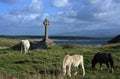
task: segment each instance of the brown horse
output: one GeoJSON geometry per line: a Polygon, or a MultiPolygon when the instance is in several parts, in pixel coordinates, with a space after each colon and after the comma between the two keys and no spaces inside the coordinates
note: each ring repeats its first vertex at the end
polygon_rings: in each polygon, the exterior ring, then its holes
{"type": "Polygon", "coordinates": [[[97,53],[96,53],[92,60],[92,68],[95,68],[95,66],[98,62],[100,64],[100,68],[102,71],[102,65],[103,63],[106,64],[106,65],[108,68],[110,72],[110,68],[113,73],[114,71],[114,61],[111,53],[105,53],[99,52],[97,53]],[[110,64],[111,68],[109,66],[110,64]]]}

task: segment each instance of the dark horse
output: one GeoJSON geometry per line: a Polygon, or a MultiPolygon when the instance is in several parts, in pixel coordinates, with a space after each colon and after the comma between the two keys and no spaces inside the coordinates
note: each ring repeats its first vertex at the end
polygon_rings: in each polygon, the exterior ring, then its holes
{"type": "Polygon", "coordinates": [[[112,56],[111,53],[106,53],[98,52],[98,54],[97,52],[92,60],[92,68],[95,68],[95,66],[98,62],[100,65],[100,69],[102,69],[102,65],[103,63],[106,64],[106,65],[110,71],[109,63],[111,67],[111,70],[113,73],[114,69],[114,61],[112,56]]]}

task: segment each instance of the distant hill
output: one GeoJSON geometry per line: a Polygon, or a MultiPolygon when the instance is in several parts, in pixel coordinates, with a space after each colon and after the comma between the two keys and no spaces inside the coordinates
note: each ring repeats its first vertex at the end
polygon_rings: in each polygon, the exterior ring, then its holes
{"type": "Polygon", "coordinates": [[[74,36],[85,37],[89,37],[102,38],[111,38],[115,37],[115,36],[120,34],[120,33],[119,29],[111,29],[113,30],[105,29],[98,29],[96,30],[84,30],[73,32],[68,32],[55,35],[58,36],[74,36]]]}
{"type": "Polygon", "coordinates": [[[120,35],[117,36],[108,42],[109,43],[120,43],[120,35]]]}

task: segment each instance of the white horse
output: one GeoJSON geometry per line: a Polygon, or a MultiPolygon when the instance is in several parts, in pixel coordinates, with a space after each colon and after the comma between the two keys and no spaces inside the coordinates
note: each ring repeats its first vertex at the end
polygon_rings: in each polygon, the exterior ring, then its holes
{"type": "Polygon", "coordinates": [[[25,53],[29,50],[30,46],[30,44],[29,40],[21,40],[21,54],[23,50],[25,53]]]}
{"type": "Polygon", "coordinates": [[[77,74],[77,69],[78,69],[79,63],[82,66],[82,70],[83,70],[83,76],[85,76],[85,68],[84,68],[84,63],[83,63],[83,55],[72,55],[71,57],[70,55],[67,55],[64,57],[64,60],[63,60],[63,74],[65,76],[66,73],[71,77],[71,65],[73,65],[74,67],[76,67],[76,72],[74,73],[75,76],[77,74]],[[68,66],[68,70],[66,70],[67,68],[66,67],[68,66]],[[67,71],[67,72],[66,72],[67,71]]]}

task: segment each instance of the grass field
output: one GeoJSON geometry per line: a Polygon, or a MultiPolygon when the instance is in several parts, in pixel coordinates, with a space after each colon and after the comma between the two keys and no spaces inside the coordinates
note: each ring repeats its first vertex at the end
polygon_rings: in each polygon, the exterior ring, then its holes
{"type": "MultiPolygon", "coordinates": [[[[52,47],[49,49],[38,49],[30,50],[29,53],[25,54],[20,53],[20,51],[11,49],[11,47],[19,43],[20,41],[20,39],[2,38],[0,38],[0,79],[116,79],[120,79],[120,44],[107,45],[101,46],[88,46],[70,45],[64,45],[58,46],[56,45],[52,47]],[[81,66],[78,73],[75,77],[73,74],[71,78],[68,76],[62,77],[61,66],[62,68],[62,62],[65,55],[67,55],[67,54],[71,55],[76,54],[82,54],[84,57],[84,62],[86,73],[86,74],[83,78],[82,73],[82,71],[81,66]],[[98,51],[105,52],[111,52],[114,58],[115,62],[115,72],[113,73],[109,73],[106,67],[106,65],[103,65],[103,69],[102,72],[99,68],[99,66],[98,64],[96,69],[92,69],[91,66],[91,60],[96,52],[100,52],[98,51]]],[[[72,68],[72,74],[75,70],[76,69],[72,68]]]]}

